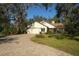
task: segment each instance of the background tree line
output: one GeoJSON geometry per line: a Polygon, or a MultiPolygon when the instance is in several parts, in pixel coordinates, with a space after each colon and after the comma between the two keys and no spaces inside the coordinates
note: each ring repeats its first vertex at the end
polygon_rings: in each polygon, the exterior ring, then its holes
{"type": "Polygon", "coordinates": [[[74,36],[79,35],[79,4],[75,3],[77,4],[71,4],[73,3],[69,4],[57,4],[56,8],[57,12],[57,17],[60,18],[61,18],[61,21],[62,19],[65,26],[65,32],[71,36],[74,36]]]}
{"type": "Polygon", "coordinates": [[[24,33],[25,31],[25,27],[27,26],[26,22],[27,23],[25,19],[25,18],[27,14],[25,13],[27,9],[27,5],[29,4],[0,4],[0,26],[1,30],[0,31],[4,34],[6,35],[11,34],[15,34],[24,33]],[[12,21],[13,21],[13,22],[12,23],[12,21]]]}
{"type": "MultiPolygon", "coordinates": [[[[74,37],[75,36],[79,36],[79,4],[77,3],[58,3],[60,4],[56,4],[56,8],[57,12],[56,16],[52,19],[50,20],[55,20],[57,22],[62,22],[63,23],[65,28],[64,27],[65,33],[65,34],[69,34],[67,35],[74,37]]],[[[46,8],[47,11],[47,7],[51,5],[52,4],[43,4],[46,8]]]]}
{"type": "Polygon", "coordinates": [[[46,18],[39,16],[34,16],[34,18],[29,20],[25,17],[27,17],[27,12],[28,8],[32,6],[37,5],[40,7],[41,7],[41,4],[27,4],[17,3],[11,4],[13,3],[9,4],[3,4],[5,3],[1,4],[0,5],[0,33],[5,34],[3,35],[17,34],[26,33],[27,28],[27,24],[28,25],[34,22],[35,21],[41,21],[41,20],[46,18]]]}
{"type": "MultiPolygon", "coordinates": [[[[46,3],[40,4],[23,4],[19,3],[21,4],[0,4],[0,32],[7,34],[5,35],[11,34],[15,34],[26,33],[27,25],[35,21],[35,20],[39,21],[44,19],[47,20],[43,17],[41,17],[35,16],[33,19],[29,20],[26,19],[27,15],[27,12],[28,8],[34,5],[37,5],[39,7],[45,7],[46,9],[47,10],[49,6],[53,5],[51,4],[46,3]]],[[[56,8],[57,12],[56,16],[52,19],[50,20],[54,20],[54,18],[57,22],[61,22],[64,23],[65,27],[64,30],[65,28],[65,33],[71,36],[79,35],[79,4],[78,3],[74,4],[76,3],[72,4],[74,3],[66,4],[68,3],[65,3],[61,4],[56,4],[56,8]]]]}

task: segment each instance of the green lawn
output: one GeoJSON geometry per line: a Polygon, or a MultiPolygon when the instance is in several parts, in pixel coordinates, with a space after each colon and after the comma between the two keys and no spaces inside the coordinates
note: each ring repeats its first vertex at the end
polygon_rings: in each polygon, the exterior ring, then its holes
{"type": "Polygon", "coordinates": [[[46,35],[43,37],[38,36],[40,37],[34,37],[33,36],[32,41],[42,44],[47,45],[51,47],[57,48],[58,49],[69,53],[73,55],[79,56],[79,41],[73,40],[68,38],[58,39],[53,36],[54,37],[49,37],[46,35]]]}

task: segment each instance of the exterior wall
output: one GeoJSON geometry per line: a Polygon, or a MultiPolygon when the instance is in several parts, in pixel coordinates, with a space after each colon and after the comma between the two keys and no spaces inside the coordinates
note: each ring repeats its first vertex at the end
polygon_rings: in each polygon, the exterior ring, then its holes
{"type": "Polygon", "coordinates": [[[41,30],[42,29],[35,29],[31,28],[33,29],[28,29],[27,32],[29,34],[40,34],[41,30]]]}
{"type": "Polygon", "coordinates": [[[42,25],[43,24],[37,23],[39,22],[34,22],[31,27],[31,29],[30,27],[27,31],[28,34],[40,34],[42,32],[42,33],[46,33],[47,31],[47,27],[42,25]],[[42,28],[45,29],[43,32],[41,31],[42,28]]]}

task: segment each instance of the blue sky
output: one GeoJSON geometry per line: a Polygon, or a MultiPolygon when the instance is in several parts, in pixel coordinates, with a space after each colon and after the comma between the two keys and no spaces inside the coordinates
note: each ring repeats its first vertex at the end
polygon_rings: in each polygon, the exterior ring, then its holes
{"type": "Polygon", "coordinates": [[[34,17],[32,16],[41,16],[47,18],[47,19],[52,18],[56,15],[56,11],[55,8],[56,4],[51,5],[53,6],[49,6],[47,12],[46,9],[44,7],[32,6],[27,10],[27,18],[29,19],[34,17]]]}

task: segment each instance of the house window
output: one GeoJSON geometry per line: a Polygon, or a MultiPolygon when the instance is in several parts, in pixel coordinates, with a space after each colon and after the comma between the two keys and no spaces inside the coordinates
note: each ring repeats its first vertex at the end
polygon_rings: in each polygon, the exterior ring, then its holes
{"type": "Polygon", "coordinates": [[[44,32],[45,30],[45,28],[41,28],[41,31],[44,32]]]}

